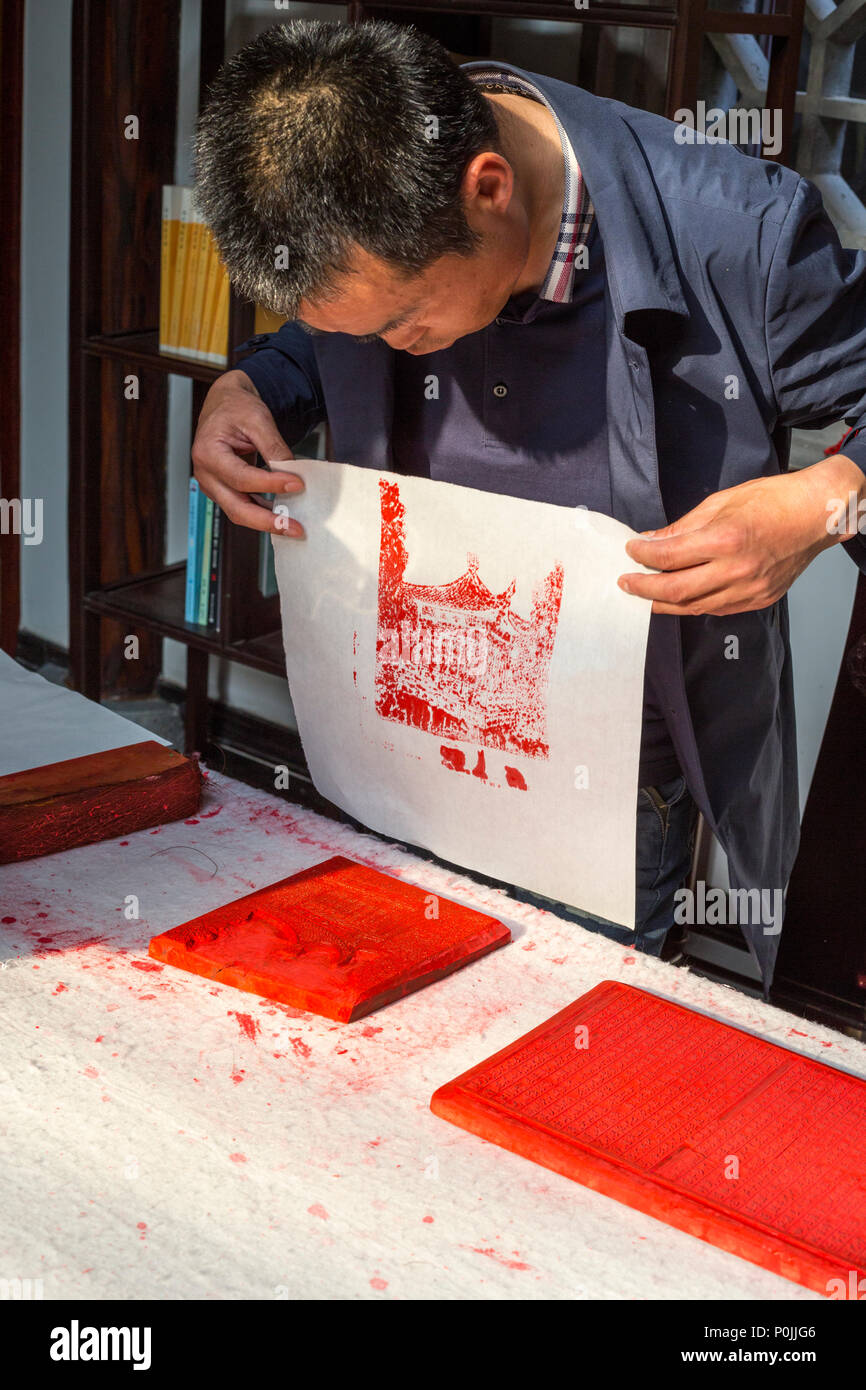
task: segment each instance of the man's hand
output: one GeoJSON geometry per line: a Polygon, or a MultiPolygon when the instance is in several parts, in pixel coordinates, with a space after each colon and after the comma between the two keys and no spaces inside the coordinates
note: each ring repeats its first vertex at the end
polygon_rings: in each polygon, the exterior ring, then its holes
{"type": "Polygon", "coordinates": [[[304,536],[303,528],[283,512],[276,514],[248,497],[249,493],[297,493],[303,490],[303,482],[297,475],[280,470],[268,472],[244,460],[257,452],[270,463],[292,460],[293,455],[279,434],[273,416],[260,397],[250,377],[240,370],[230,370],[217,380],[208,393],[201,411],[192,450],[195,477],[205,494],[218,504],[231,521],[261,531],[268,531],[294,537],[304,536]]]}
{"type": "Polygon", "coordinates": [[[797,577],[822,550],[857,533],[840,513],[853,496],[866,507],[866,476],[854,462],[839,453],[804,470],[750,481],[714,494],[672,525],[628,542],[625,551],[636,562],[664,573],[651,575],[630,573],[621,575],[618,585],[628,592],[653,600],[652,613],[679,615],[723,615],[766,608],[783,596],[797,577]]]}

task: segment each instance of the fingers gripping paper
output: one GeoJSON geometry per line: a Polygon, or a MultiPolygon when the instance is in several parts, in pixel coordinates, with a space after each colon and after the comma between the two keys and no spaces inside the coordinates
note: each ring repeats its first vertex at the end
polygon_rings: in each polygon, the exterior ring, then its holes
{"type": "Polygon", "coordinates": [[[290,691],[311,775],[320,793],[377,831],[427,849],[444,859],[633,928],[635,883],[635,824],[645,648],[651,604],[619,590],[616,577],[636,565],[624,554],[629,528],[599,514],[475,491],[458,486],[329,462],[298,460],[292,467],[305,478],[306,490],[290,507],[306,531],[306,540],[273,537],[290,691]]]}

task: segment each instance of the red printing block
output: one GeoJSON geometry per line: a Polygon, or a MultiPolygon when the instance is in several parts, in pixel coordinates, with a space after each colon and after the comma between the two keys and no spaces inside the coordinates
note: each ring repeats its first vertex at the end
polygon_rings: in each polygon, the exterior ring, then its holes
{"type": "Polygon", "coordinates": [[[351,1022],[446,975],[510,941],[510,930],[498,921],[443,897],[435,899],[438,916],[429,915],[433,897],[424,890],[339,855],[243,897],[150,940],[150,956],[201,976],[341,1022],[351,1022]]]}
{"type": "Polygon", "coordinates": [[[123,747],[74,758],[0,777],[0,863],[15,862],[104,840],[193,815],[199,807],[202,777],[195,763],[174,750],[151,739],[123,747]]]}
{"type": "Polygon", "coordinates": [[[634,1208],[821,1293],[849,1298],[866,1272],[866,1082],[634,987],[606,981],[499,1053],[437,1090],[430,1105],[436,1115],[634,1208]]]}

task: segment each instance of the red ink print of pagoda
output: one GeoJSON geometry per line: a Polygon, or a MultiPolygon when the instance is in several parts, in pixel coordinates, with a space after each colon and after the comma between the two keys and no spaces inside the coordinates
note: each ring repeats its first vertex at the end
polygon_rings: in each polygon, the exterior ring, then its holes
{"type": "Polygon", "coordinates": [[[491,592],[480,577],[477,557],[468,555],[466,572],[447,584],[427,586],[403,580],[409,560],[405,534],[405,511],[397,484],[380,478],[381,525],[376,672],[376,709],[381,717],[435,734],[537,758],[547,758],[546,707],[548,679],[562,596],[563,568],[557,564],[533,593],[531,615],[526,619],[512,609],[517,583],[515,578],[501,594],[491,592]]]}

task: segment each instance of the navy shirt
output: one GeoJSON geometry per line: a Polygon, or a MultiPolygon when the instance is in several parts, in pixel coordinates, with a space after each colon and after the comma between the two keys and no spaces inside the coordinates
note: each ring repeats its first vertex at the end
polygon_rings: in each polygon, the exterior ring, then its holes
{"type": "MultiPolygon", "coordinates": [[[[460,338],[447,350],[418,356],[394,352],[393,454],[395,470],[486,491],[612,514],[605,394],[605,315],[607,311],[604,250],[597,222],[593,222],[587,241],[588,266],[576,270],[571,301],[554,302],[531,290],[510,299],[494,322],[478,332],[460,338]]],[[[280,423],[289,425],[288,443],[300,437],[293,423],[300,406],[307,420],[320,391],[309,398],[315,367],[313,353],[292,371],[283,355],[265,347],[241,364],[280,423]]],[[[644,719],[639,784],[657,784],[679,775],[679,766],[656,692],[656,655],[651,621],[645,680],[644,719]]],[[[623,554],[623,573],[628,569],[628,557],[623,554]]]]}

